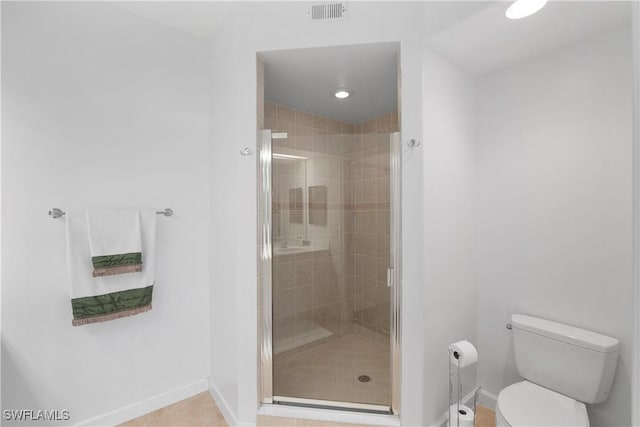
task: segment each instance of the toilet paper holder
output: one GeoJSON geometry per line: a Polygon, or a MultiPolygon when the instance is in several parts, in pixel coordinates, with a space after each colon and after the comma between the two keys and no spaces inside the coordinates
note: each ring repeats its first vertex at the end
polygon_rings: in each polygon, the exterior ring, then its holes
{"type": "Polygon", "coordinates": [[[462,427],[473,426],[475,421],[475,412],[477,400],[481,387],[476,387],[473,396],[473,403],[469,399],[462,396],[461,366],[462,367],[477,363],[477,350],[472,344],[465,340],[448,345],[447,351],[448,353],[449,377],[449,394],[448,421],[447,425],[450,427],[462,427]],[[474,406],[470,408],[464,405],[468,402],[474,406]],[[454,385],[454,376],[456,377],[454,385]]]}
{"type": "Polygon", "coordinates": [[[462,401],[462,383],[460,373],[460,365],[458,361],[460,360],[460,355],[458,351],[448,348],[449,381],[448,414],[447,427],[463,427],[470,424],[467,409],[471,410],[471,415],[472,419],[470,425],[475,425],[475,411],[477,391],[474,394],[473,408],[468,408],[462,401]],[[457,362],[454,370],[452,358],[457,362]],[[456,377],[455,392],[454,391],[454,376],[456,377]],[[461,415],[465,418],[461,424],[461,415]]]}

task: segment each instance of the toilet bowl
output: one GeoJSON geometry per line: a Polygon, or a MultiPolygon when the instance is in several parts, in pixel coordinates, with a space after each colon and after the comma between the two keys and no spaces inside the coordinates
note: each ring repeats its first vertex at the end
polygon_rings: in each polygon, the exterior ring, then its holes
{"type": "Polygon", "coordinates": [[[496,427],[537,426],[549,426],[560,427],[564,426],[579,427],[589,427],[589,422],[585,404],[576,400],[527,381],[521,381],[505,388],[499,394],[496,406],[496,427]]]}

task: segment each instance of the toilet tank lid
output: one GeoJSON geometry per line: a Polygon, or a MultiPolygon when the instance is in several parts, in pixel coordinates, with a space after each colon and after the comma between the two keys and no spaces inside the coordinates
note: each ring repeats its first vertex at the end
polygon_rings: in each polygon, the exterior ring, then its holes
{"type": "Polygon", "coordinates": [[[615,338],[591,331],[557,322],[526,315],[516,314],[512,314],[511,319],[512,327],[523,330],[577,346],[603,353],[611,353],[619,350],[619,341],[615,338]]]}

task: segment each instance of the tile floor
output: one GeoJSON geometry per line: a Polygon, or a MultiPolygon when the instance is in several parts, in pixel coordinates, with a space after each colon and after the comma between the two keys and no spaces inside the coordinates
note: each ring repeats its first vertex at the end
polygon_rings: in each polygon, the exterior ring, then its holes
{"type": "Polygon", "coordinates": [[[204,392],[192,397],[160,409],[140,417],[134,419],[120,425],[120,427],[167,427],[171,426],[194,427],[228,427],[226,421],[208,392],[204,392]]]}
{"type": "Polygon", "coordinates": [[[390,406],[390,361],[389,338],[375,339],[356,332],[279,355],[274,358],[274,395],[315,399],[365,403],[390,406]],[[358,381],[359,375],[367,375],[372,379],[365,383],[358,381]]]}
{"type": "Polygon", "coordinates": [[[495,427],[495,412],[491,409],[485,406],[481,405],[477,405],[475,411],[476,415],[475,422],[475,427],[495,427]]]}
{"type": "MultiPolygon", "coordinates": [[[[194,427],[228,427],[228,425],[208,392],[204,392],[186,399],[120,425],[119,427],[166,427],[171,426],[194,427]]],[[[363,425],[350,424],[309,420],[264,416],[258,415],[257,420],[257,427],[368,427],[363,425]]],[[[495,415],[494,411],[486,407],[479,405],[476,409],[476,416],[475,427],[495,427],[495,415]]]]}
{"type": "MultiPolygon", "coordinates": [[[[257,423],[257,427],[373,427],[365,425],[328,422],[299,419],[286,418],[263,416],[258,416],[257,423]]],[[[495,427],[495,415],[494,411],[487,407],[479,405],[476,409],[476,414],[475,427],[495,427]]]]}

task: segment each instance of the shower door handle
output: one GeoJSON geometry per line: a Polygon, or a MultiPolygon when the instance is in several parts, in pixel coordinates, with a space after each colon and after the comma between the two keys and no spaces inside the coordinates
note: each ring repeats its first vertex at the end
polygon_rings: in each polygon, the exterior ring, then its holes
{"type": "Polygon", "coordinates": [[[394,274],[393,276],[394,269],[390,267],[391,268],[387,268],[387,285],[388,287],[392,287],[394,284],[394,274]]]}

